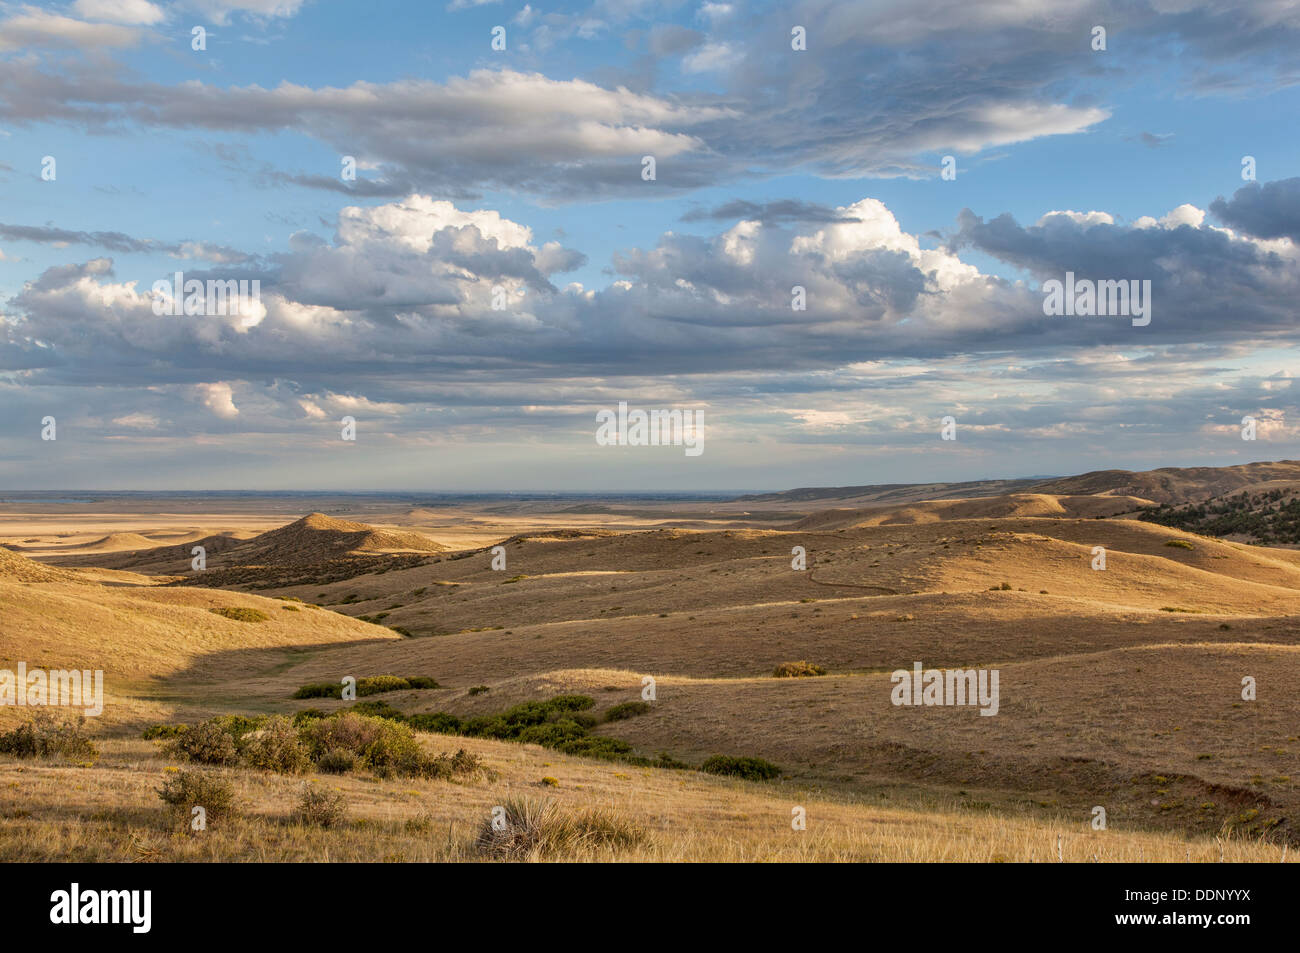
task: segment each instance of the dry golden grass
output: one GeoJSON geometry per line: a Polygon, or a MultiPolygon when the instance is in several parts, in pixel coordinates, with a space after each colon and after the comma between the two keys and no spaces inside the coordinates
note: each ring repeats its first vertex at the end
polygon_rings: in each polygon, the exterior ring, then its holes
{"type": "Polygon", "coordinates": [[[433,751],[462,745],[483,757],[494,775],[463,783],[409,779],[383,781],[357,776],[315,776],[305,779],[239,770],[227,772],[243,816],[199,833],[178,829],[155,792],[176,766],[145,741],[106,742],[98,766],[88,768],[0,758],[0,861],[223,862],[477,861],[496,859],[474,844],[493,808],[519,798],[553,802],[553,810],[572,819],[593,811],[643,836],[626,848],[580,845],[522,854],[525,860],[718,861],[788,861],[1057,862],[1058,842],[1064,862],[1278,862],[1284,857],[1280,847],[1237,837],[1197,838],[1122,829],[1091,831],[1088,814],[1068,818],[963,808],[957,801],[883,792],[851,798],[804,784],[739,782],[686,772],[631,767],[571,758],[533,746],[436,736],[425,744],[433,751]],[[298,823],[292,815],[305,783],[341,792],[351,816],[341,827],[325,829],[298,823]],[[792,810],[804,807],[807,830],[792,830],[792,810]]]}
{"type": "MultiPolygon", "coordinates": [[[[1035,493],[995,500],[960,500],[809,518],[804,529],[645,529],[562,538],[508,537],[546,525],[574,529],[576,517],[463,518],[439,510],[414,512],[410,525],[440,541],[507,542],[508,569],[495,573],[486,549],[429,555],[423,565],[267,592],[327,606],[319,609],[240,592],[160,586],[146,575],[86,570],[36,583],[0,578],[1,665],[104,668],[111,694],[100,728],[113,735],[97,768],[0,763],[0,857],[126,859],[480,859],[473,840],[491,807],[513,797],[555,798],[555,810],[604,812],[646,831],[645,839],[619,849],[576,847],[564,857],[681,860],[1055,860],[1057,834],[1066,860],[1196,860],[1281,858],[1255,835],[1300,843],[1300,596],[1300,553],[1216,541],[1130,520],[1073,518],[1129,506],[1114,496],[1059,499],[1035,493]],[[784,781],[762,787],[703,775],[573,759],[533,747],[467,739],[499,772],[499,779],[460,784],[321,777],[346,795],[353,820],[335,831],[306,828],[289,821],[302,781],[239,772],[235,781],[252,814],[199,839],[164,831],[153,792],[167,763],[146,744],[125,739],[150,720],[192,720],[221,712],[287,712],[342,703],[289,697],[302,684],[384,674],[435,676],[443,688],[378,696],[405,712],[494,713],[518,702],[578,691],[597,698],[597,710],[639,698],[644,675],[657,679],[651,712],[597,728],[651,757],[662,750],[696,765],[712,754],[764,757],[786,769],[784,781]],[[889,673],[916,661],[931,667],[999,668],[1002,710],[990,719],[969,708],[891,706],[889,673]],[[798,658],[829,669],[818,678],[772,678],[774,667],[798,658]],[[211,608],[252,608],[270,617],[256,624],[221,618],[211,608]],[[1106,806],[1111,831],[1090,831],[1091,809],[1106,806]],[[790,831],[790,809],[808,807],[808,831],[790,831]],[[792,570],[790,549],[807,548],[808,571],[792,570]],[[1240,699],[1245,675],[1258,679],[1258,700],[1240,699]],[[1092,547],[1107,548],[1107,570],[1091,570],[1092,547]],[[382,626],[348,618],[385,614],[382,626]]],[[[322,524],[312,530],[368,538],[352,524],[322,524]]],[[[143,518],[113,531],[141,533],[159,523],[143,518]]],[[[587,526],[634,525],[632,517],[600,517],[587,526]]],[[[329,551],[334,543],[313,535],[309,549],[329,551]]],[[[237,531],[205,516],[194,525],[237,531]]],[[[0,727],[18,716],[0,708],[0,727]]]]}

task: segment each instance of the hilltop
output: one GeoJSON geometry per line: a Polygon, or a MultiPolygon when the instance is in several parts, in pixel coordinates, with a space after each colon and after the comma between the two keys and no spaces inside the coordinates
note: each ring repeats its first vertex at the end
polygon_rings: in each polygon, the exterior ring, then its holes
{"type": "Polygon", "coordinates": [[[289,524],[245,539],[229,534],[218,534],[169,545],[154,545],[140,549],[104,551],[102,546],[84,547],[78,553],[46,557],[51,564],[66,566],[94,566],[162,575],[194,575],[191,568],[194,547],[204,547],[209,572],[227,574],[213,577],[202,584],[225,584],[233,573],[242,578],[246,569],[313,573],[319,567],[333,567],[333,574],[349,568],[393,557],[431,554],[444,551],[447,547],[419,533],[381,529],[372,525],[334,518],[321,513],[312,513],[289,524]]]}
{"type": "Polygon", "coordinates": [[[74,577],[72,573],[50,567],[12,551],[4,546],[0,546],[0,579],[9,582],[37,583],[42,582],[60,582],[74,577]]]}
{"type": "Polygon", "coordinates": [[[1300,483],[1300,460],[1252,463],[1225,467],[1165,468],[1148,471],[1102,470],[1066,477],[991,480],[954,483],[866,485],[846,487],[802,488],[776,493],[738,497],[736,502],[794,505],[809,510],[822,506],[897,505],[928,501],[983,498],[1026,493],[1062,496],[1125,496],[1152,503],[1181,503],[1199,501],[1280,481],[1300,483]]]}

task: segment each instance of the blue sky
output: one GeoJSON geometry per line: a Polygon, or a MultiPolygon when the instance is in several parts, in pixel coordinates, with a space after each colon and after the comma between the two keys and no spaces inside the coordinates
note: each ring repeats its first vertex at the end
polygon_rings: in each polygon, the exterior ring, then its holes
{"type": "Polygon", "coordinates": [[[1228,15],[1195,3],[845,3],[386,3],[372,7],[320,0],[80,0],[0,7],[0,487],[688,490],[911,482],[1299,457],[1291,383],[1300,256],[1300,164],[1296,127],[1300,3],[1243,3],[1228,15]],[[1044,317],[1040,282],[1067,271],[1096,279],[1152,280],[1155,319],[1144,329],[1113,318],[1044,317]],[[704,409],[708,450],[688,459],[675,447],[597,447],[594,413],[617,404],[704,409]],[[262,281],[256,315],[158,319],[150,309],[152,283],[177,272],[262,281]],[[959,440],[939,442],[939,419],[957,417],[959,440]],[[808,287],[808,311],[791,312],[792,285],[808,287]],[[338,439],[344,414],[358,418],[358,441],[338,439]],[[1258,441],[1240,440],[1240,418],[1259,418],[1258,441]],[[340,179],[342,155],[359,160],[358,181],[340,179]],[[505,312],[487,306],[494,287],[510,290],[505,312]],[[39,439],[44,416],[58,419],[58,440],[39,439]],[[938,175],[943,155],[956,156],[956,180],[938,175]],[[807,30],[807,50],[790,49],[793,25],[807,30]],[[645,154],[656,156],[657,180],[640,178],[645,154]],[[207,30],[206,51],[190,48],[193,27],[207,30]],[[506,28],[506,51],[491,49],[493,27],[506,28]],[[41,179],[43,156],[56,158],[56,179],[41,179]],[[1256,159],[1256,182],[1241,177],[1245,155],[1256,159]],[[1097,25],[1106,27],[1106,50],[1090,48],[1097,25]]]}

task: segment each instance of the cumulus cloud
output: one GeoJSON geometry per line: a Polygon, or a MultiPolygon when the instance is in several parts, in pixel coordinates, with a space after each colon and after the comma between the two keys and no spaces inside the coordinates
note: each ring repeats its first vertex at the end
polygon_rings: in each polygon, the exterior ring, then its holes
{"type": "Polygon", "coordinates": [[[1288,237],[1292,242],[1300,243],[1300,177],[1263,183],[1253,182],[1237,190],[1230,199],[1217,198],[1210,204],[1210,211],[1225,224],[1246,234],[1265,239],[1288,237]]]}
{"type": "Polygon", "coordinates": [[[233,390],[231,384],[224,382],[197,384],[195,389],[200,400],[205,407],[218,417],[225,419],[231,419],[239,415],[239,410],[233,402],[233,390]]]}
{"type": "Polygon", "coordinates": [[[1214,343],[1256,334],[1287,341],[1296,335],[1292,303],[1300,293],[1300,265],[1294,248],[1205,225],[1190,204],[1163,217],[1163,228],[1116,224],[1106,213],[1052,213],[1025,227],[1006,214],[987,221],[965,210],[948,244],[933,248],[905,230],[884,203],[869,198],[835,209],[822,220],[743,219],[704,237],[665,232],[652,247],[622,249],[609,261],[613,280],[599,290],[553,280],[586,258],[556,242],[538,243],[529,227],[491,210],[470,209],[414,194],[399,202],[342,209],[331,241],[304,232],[257,270],[217,269],[194,277],[259,277],[263,289],[257,313],[192,318],[153,314],[152,275],[123,281],[108,258],[48,268],[9,302],[0,354],[0,369],[25,369],[32,381],[130,381],[147,365],[165,384],[281,378],[297,383],[283,404],[297,414],[338,410],[327,394],[356,394],[381,405],[420,402],[428,392],[427,376],[482,385],[510,380],[522,395],[554,375],[662,375],[808,369],[886,359],[925,360],[965,353],[1062,351],[1107,342],[1132,346],[1214,343]],[[1139,333],[1126,323],[1046,318],[1035,286],[988,275],[960,256],[967,247],[1001,259],[1042,280],[1072,271],[1080,278],[1152,280],[1155,305],[1153,323],[1139,333]],[[804,310],[793,307],[795,286],[804,289],[804,310]]]}

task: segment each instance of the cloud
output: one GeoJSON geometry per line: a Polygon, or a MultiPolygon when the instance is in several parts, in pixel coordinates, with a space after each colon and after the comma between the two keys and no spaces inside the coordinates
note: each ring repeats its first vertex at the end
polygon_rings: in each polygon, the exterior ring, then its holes
{"type": "Polygon", "coordinates": [[[159,418],[151,414],[137,412],[114,418],[112,422],[121,427],[138,430],[156,430],[160,425],[159,418]]]}
{"type": "Polygon", "coordinates": [[[130,27],[105,23],[91,23],[24,5],[19,13],[0,22],[0,53],[37,48],[52,49],[79,49],[89,51],[137,45],[144,37],[143,33],[130,27]]]}
{"type": "Polygon", "coordinates": [[[235,14],[261,19],[291,18],[296,15],[305,4],[307,0],[182,0],[181,6],[209,17],[216,25],[226,25],[235,14]]]}
{"type": "MultiPolygon", "coordinates": [[[[491,209],[471,209],[419,194],[380,206],[342,208],[332,238],[303,233],[257,266],[221,266],[211,277],[259,277],[263,286],[257,315],[155,316],[149,275],[125,281],[107,257],[48,268],[6,303],[0,323],[0,381],[19,379],[33,392],[102,388],[114,394],[112,420],[142,414],[160,419],[156,434],[229,429],[276,432],[353,416],[382,419],[401,440],[454,423],[473,432],[561,426],[576,404],[647,394],[675,404],[693,395],[719,407],[752,406],[770,431],[772,412],[791,422],[782,440],[852,440],[910,425],[920,406],[961,411],[964,426],[1025,427],[1062,440],[1072,426],[1101,432],[1082,408],[1062,424],[1060,399],[1118,407],[1136,389],[1201,387],[1227,373],[1242,340],[1267,340],[1275,349],[1300,343],[1292,302],[1300,295],[1300,256],[1287,240],[1257,239],[1205,224],[1190,203],[1145,225],[1117,223],[1107,212],[1053,212],[1024,227],[1006,214],[987,221],[965,210],[945,247],[931,247],[904,229],[887,206],[871,197],[834,209],[773,206],[702,236],[666,232],[652,245],[613,252],[609,285],[593,290],[557,277],[585,260],[580,251],[537,240],[530,227],[491,209]],[[1046,318],[1034,284],[992,277],[962,258],[966,248],[1007,261],[1038,279],[1063,276],[1152,279],[1154,304],[1152,325],[1137,330],[1124,320],[1046,318]],[[850,420],[835,393],[868,392],[878,407],[857,402],[850,420]],[[795,286],[804,289],[804,310],[793,308],[795,286]],[[1196,367],[1180,385],[1174,367],[1196,367]],[[1047,401],[1044,387],[1065,395],[1047,401]]],[[[1210,407],[1226,393],[1208,390],[1195,406],[1221,423],[1248,410],[1210,407]]],[[[1252,391],[1274,401],[1289,399],[1275,371],[1260,376],[1252,391]]]]}
{"type": "Polygon", "coordinates": [[[1155,134],[1144,131],[1137,138],[1145,145],[1150,148],[1158,148],[1164,145],[1173,137],[1173,133],[1163,134],[1155,134]]]}
{"type": "Polygon", "coordinates": [[[225,382],[197,384],[195,389],[200,400],[205,407],[218,417],[224,419],[232,419],[238,416],[240,412],[233,402],[233,393],[232,386],[225,382]]]}
{"type": "Polygon", "coordinates": [[[791,199],[760,203],[739,199],[735,199],[710,209],[693,209],[682,216],[682,221],[692,222],[709,221],[757,221],[767,225],[786,223],[829,222],[845,221],[845,212],[822,204],[791,199]]]}
{"type": "MultiPolygon", "coordinates": [[[[423,188],[463,192],[470,187],[501,187],[548,195],[589,197],[652,188],[641,179],[641,156],[654,154],[661,167],[658,190],[690,188],[710,180],[723,164],[690,129],[731,115],[728,107],[690,104],[578,80],[552,80],[540,74],[481,69],[441,84],[416,79],[384,84],[358,82],[344,88],[312,88],[286,83],[274,87],[217,87],[194,81],[174,86],[116,80],[101,74],[33,74],[29,66],[0,62],[0,114],[17,123],[53,117],[100,127],[138,125],[245,132],[293,130],[318,138],[346,154],[354,155],[406,183],[420,183],[423,188]]],[[[306,177],[300,184],[321,184],[306,177]]]]}
{"type": "Polygon", "coordinates": [[[1210,211],[1222,222],[1232,228],[1261,239],[1289,238],[1293,242],[1300,243],[1300,177],[1264,183],[1253,182],[1238,189],[1229,201],[1219,196],[1210,205],[1210,211]]]}
{"type": "Polygon", "coordinates": [[[168,243],[136,238],[120,232],[85,232],[47,226],[30,226],[0,223],[0,237],[12,240],[54,245],[60,247],[72,244],[89,245],[120,253],[164,253],[176,258],[208,261],[224,264],[249,262],[251,256],[229,247],[204,242],[188,241],[168,243]]]}
{"type": "Polygon", "coordinates": [[[162,21],[166,16],[161,8],[148,0],[76,0],[72,9],[80,16],[89,20],[96,20],[129,25],[153,25],[162,21]]]}

